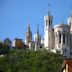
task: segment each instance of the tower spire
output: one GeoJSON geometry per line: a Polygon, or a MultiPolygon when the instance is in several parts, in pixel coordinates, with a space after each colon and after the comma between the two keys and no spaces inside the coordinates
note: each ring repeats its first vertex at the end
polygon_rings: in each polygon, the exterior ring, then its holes
{"type": "Polygon", "coordinates": [[[30,29],[30,23],[28,23],[28,26],[26,34],[26,43],[29,47],[29,42],[33,41],[32,40],[32,33],[30,29]]]}
{"type": "Polygon", "coordinates": [[[39,32],[39,24],[37,24],[37,35],[39,32]]]}
{"type": "Polygon", "coordinates": [[[48,4],[48,14],[50,17],[50,4],[48,4]]]}
{"type": "Polygon", "coordinates": [[[28,31],[30,31],[30,22],[28,25],[28,31]]]}

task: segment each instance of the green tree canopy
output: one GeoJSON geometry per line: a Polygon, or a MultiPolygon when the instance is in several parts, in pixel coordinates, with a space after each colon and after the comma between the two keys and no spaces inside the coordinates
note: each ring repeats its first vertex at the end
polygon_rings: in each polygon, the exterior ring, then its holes
{"type": "Polygon", "coordinates": [[[11,50],[10,53],[9,53],[3,57],[1,58],[0,59],[0,71],[7,72],[59,72],[61,70],[61,66],[63,61],[62,56],[58,54],[50,53],[47,51],[35,51],[37,52],[31,51],[25,51],[22,49],[19,49],[15,50],[11,50]]]}

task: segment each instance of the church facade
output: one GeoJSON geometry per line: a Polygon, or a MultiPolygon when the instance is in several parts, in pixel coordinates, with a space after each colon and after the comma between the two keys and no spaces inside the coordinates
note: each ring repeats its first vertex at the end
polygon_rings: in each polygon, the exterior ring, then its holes
{"type": "Polygon", "coordinates": [[[67,21],[69,23],[65,24],[63,22],[59,24],[58,24],[53,27],[52,26],[53,17],[49,14],[49,15],[44,17],[45,24],[45,28],[44,31],[45,32],[44,39],[44,47],[48,50],[56,53],[57,52],[61,54],[62,54],[67,57],[71,56],[72,52],[72,48],[71,50],[72,46],[72,16],[69,17],[67,21]]]}
{"type": "Polygon", "coordinates": [[[26,37],[25,44],[28,45],[30,50],[34,50],[35,51],[40,50],[44,50],[45,49],[51,52],[57,53],[61,54],[66,57],[70,57],[72,54],[72,13],[70,16],[67,20],[67,24],[64,24],[62,21],[61,23],[56,25],[53,27],[52,23],[53,25],[53,17],[50,13],[50,11],[49,11],[47,16],[44,16],[44,40],[41,39],[41,35],[39,33],[39,29],[37,24],[37,32],[34,36],[34,40],[32,40],[32,33],[30,29],[30,23],[29,25],[26,33],[26,37]]]}

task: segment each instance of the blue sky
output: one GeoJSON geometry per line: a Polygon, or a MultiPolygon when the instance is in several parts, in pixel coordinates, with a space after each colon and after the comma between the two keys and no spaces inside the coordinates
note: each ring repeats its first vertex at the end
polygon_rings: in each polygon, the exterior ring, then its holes
{"type": "Polygon", "coordinates": [[[31,29],[33,36],[36,32],[36,25],[39,24],[40,29],[39,29],[40,31],[40,35],[41,33],[43,39],[44,34],[44,16],[47,15],[48,11],[48,3],[50,3],[51,13],[53,16],[53,25],[55,25],[61,23],[62,19],[63,16],[63,19],[64,23],[67,23],[66,20],[69,16],[71,11],[72,1],[72,0],[0,0],[0,40],[2,40],[6,38],[7,37],[8,37],[12,40],[17,37],[18,38],[20,38],[24,40],[25,39],[25,35],[27,30],[28,23],[30,23],[31,29]]]}

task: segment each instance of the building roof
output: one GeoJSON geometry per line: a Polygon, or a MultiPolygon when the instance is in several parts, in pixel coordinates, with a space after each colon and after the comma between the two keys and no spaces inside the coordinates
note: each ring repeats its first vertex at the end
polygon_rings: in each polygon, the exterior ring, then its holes
{"type": "Polygon", "coordinates": [[[58,24],[54,26],[54,30],[56,28],[60,28],[69,27],[69,25],[65,24],[58,24]]]}

